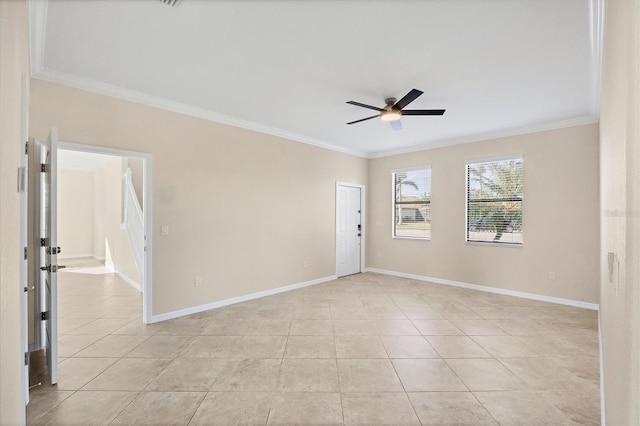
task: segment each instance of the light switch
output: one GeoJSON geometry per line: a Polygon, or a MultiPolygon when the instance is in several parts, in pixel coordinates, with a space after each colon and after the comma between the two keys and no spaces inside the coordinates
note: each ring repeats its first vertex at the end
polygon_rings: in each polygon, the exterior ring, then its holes
{"type": "Polygon", "coordinates": [[[161,236],[167,236],[169,233],[169,226],[167,225],[162,225],[161,228],[161,236]]]}

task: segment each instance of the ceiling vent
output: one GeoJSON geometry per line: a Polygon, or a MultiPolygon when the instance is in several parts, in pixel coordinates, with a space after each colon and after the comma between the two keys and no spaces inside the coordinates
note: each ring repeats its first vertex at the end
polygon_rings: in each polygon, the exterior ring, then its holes
{"type": "Polygon", "coordinates": [[[175,8],[179,7],[182,2],[182,0],[159,0],[163,3],[167,5],[175,8]]]}

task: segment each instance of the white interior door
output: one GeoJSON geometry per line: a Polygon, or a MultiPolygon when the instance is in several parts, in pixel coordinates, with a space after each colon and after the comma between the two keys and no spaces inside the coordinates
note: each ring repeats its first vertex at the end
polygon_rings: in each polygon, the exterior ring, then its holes
{"type": "Polygon", "coordinates": [[[362,227],[361,188],[352,186],[342,185],[337,185],[336,206],[336,272],[338,277],[359,273],[361,272],[361,251],[362,227]]]}
{"type": "Polygon", "coordinates": [[[35,298],[40,306],[34,311],[40,320],[40,327],[36,326],[39,342],[36,346],[45,347],[47,364],[52,384],[57,383],[58,350],[57,335],[57,271],[65,266],[57,265],[57,254],[61,251],[57,244],[57,200],[56,196],[57,180],[57,128],[52,128],[47,141],[35,141],[34,152],[36,163],[40,165],[40,174],[35,180],[36,195],[34,212],[39,246],[35,251],[35,266],[37,270],[35,274],[35,298]]]}
{"type": "MultiPolygon", "coordinates": [[[[28,312],[28,261],[27,256],[28,234],[28,199],[27,195],[28,181],[28,160],[26,146],[28,135],[29,101],[28,82],[28,76],[23,74],[22,79],[22,115],[21,120],[22,124],[21,133],[21,137],[19,142],[21,151],[21,165],[19,173],[20,209],[21,220],[20,233],[20,246],[24,251],[21,257],[20,270],[21,314],[21,330],[22,346],[25,358],[23,369],[22,388],[24,405],[26,406],[29,401],[29,370],[28,355],[29,351],[28,312]]],[[[26,423],[26,416],[22,421],[26,423]]]]}

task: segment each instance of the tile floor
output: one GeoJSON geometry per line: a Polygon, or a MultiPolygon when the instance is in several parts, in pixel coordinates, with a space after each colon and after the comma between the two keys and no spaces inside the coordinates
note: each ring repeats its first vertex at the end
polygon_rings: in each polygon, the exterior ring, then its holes
{"type": "Polygon", "coordinates": [[[69,270],[60,273],[59,306],[60,347],[59,384],[34,387],[27,411],[28,424],[201,424],[205,425],[260,424],[600,424],[597,312],[369,273],[343,278],[332,282],[151,325],[141,324],[141,295],[113,274],[90,262],[76,261],[69,270]]]}

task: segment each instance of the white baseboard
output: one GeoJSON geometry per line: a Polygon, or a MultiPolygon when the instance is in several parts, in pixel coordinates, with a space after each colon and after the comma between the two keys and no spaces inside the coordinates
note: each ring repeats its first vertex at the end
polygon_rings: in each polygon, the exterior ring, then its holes
{"type": "Polygon", "coordinates": [[[94,258],[94,257],[93,253],[88,253],[84,254],[62,254],[58,255],[58,259],[61,260],[71,259],[88,258],[94,258]]]}
{"type": "Polygon", "coordinates": [[[130,285],[134,288],[139,292],[142,292],[140,284],[123,273],[119,271],[114,269],[113,272],[119,277],[130,285]]]}
{"type": "Polygon", "coordinates": [[[219,301],[183,309],[166,313],[152,316],[150,323],[154,323],[176,318],[230,305],[252,300],[289,291],[323,283],[337,279],[337,276],[334,275],[313,280],[285,286],[259,292],[227,299],[219,301]]]}
{"type": "Polygon", "coordinates": [[[426,281],[446,285],[498,294],[558,304],[593,310],[599,310],[598,304],[548,296],[529,293],[505,289],[468,283],[444,279],[423,276],[375,268],[367,268],[367,272],[371,272],[407,278],[422,281],[426,281]]]}
{"type": "Polygon", "coordinates": [[[61,260],[71,259],[88,258],[92,258],[98,261],[104,261],[105,257],[104,256],[100,257],[92,253],[87,253],[83,254],[69,254],[71,255],[64,254],[58,255],[58,259],[61,260]]]}

